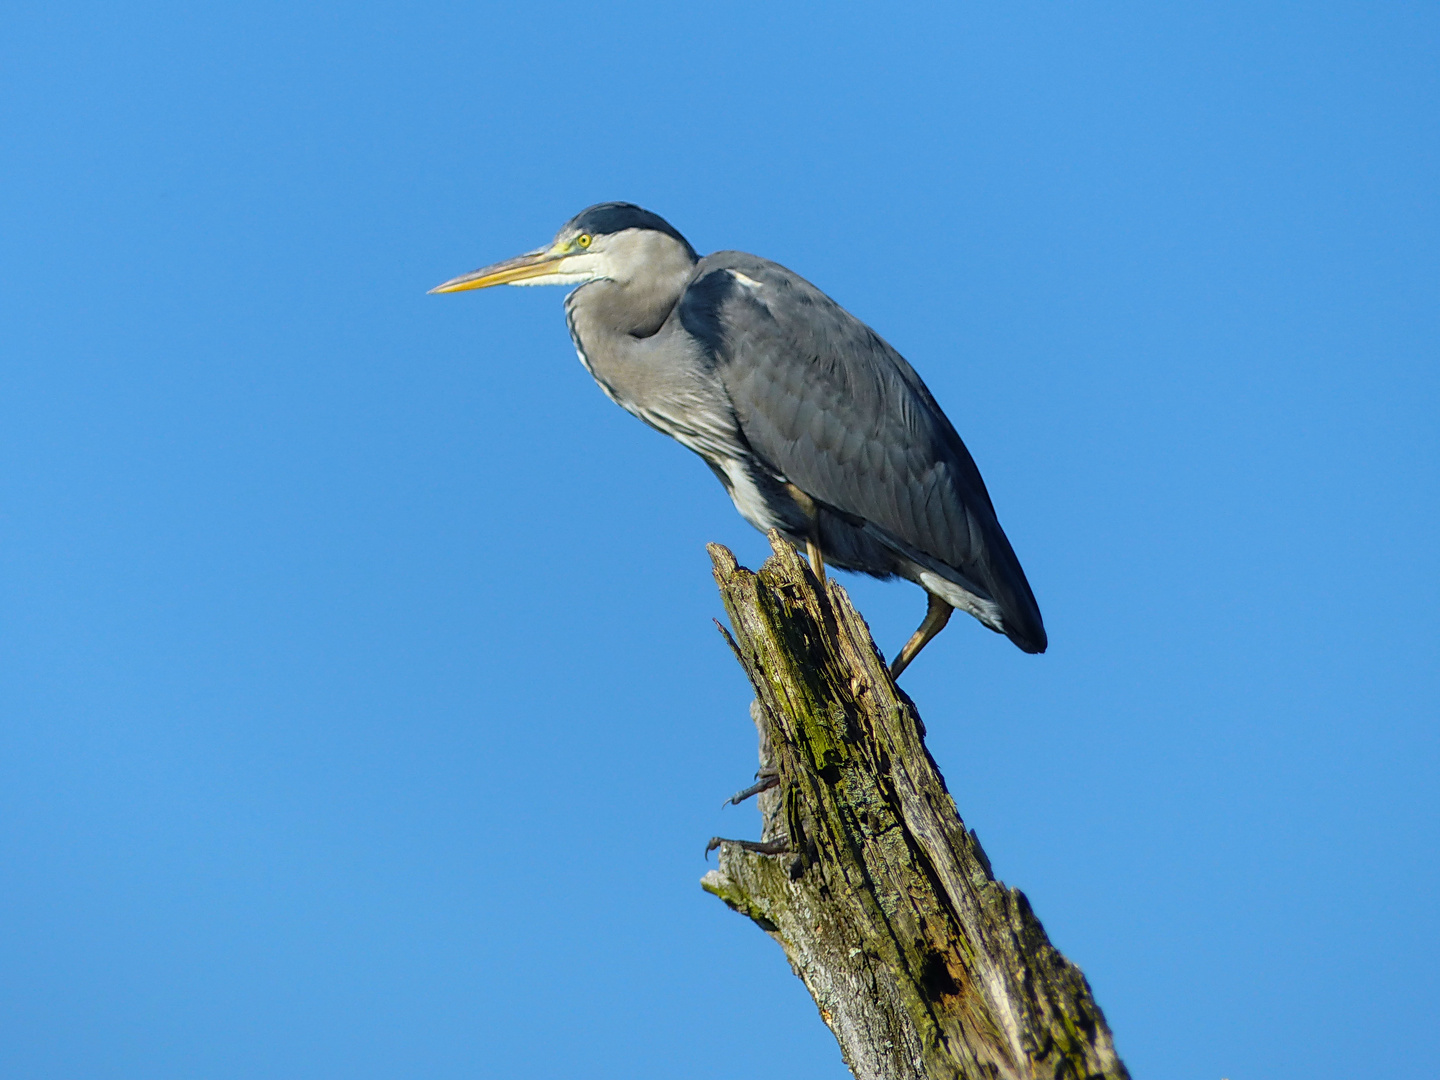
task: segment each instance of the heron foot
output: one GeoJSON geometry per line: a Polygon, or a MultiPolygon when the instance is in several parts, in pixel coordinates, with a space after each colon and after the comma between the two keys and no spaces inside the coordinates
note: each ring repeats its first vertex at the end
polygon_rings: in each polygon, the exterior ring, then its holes
{"type": "Polygon", "coordinates": [[[762,842],[743,840],[734,840],[718,837],[712,837],[705,847],[705,856],[707,860],[711,852],[715,850],[725,843],[735,844],[745,850],[760,854],[770,855],[789,854],[788,837],[766,842],[762,842]]]}
{"type": "Polygon", "coordinates": [[[742,790],[737,792],[721,804],[721,808],[730,805],[738,805],[750,798],[760,793],[778,786],[780,782],[779,773],[772,769],[761,769],[757,774],[757,782],[742,790]]]}

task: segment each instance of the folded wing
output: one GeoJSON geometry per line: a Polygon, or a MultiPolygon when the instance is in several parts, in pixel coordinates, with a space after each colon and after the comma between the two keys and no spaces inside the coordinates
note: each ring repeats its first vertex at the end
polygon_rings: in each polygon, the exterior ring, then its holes
{"type": "Polygon", "coordinates": [[[753,452],[777,474],[821,503],[864,523],[866,531],[910,559],[999,606],[1000,629],[1026,651],[1043,652],[1047,639],[1033,594],[998,520],[978,469],[955,429],[911,366],[873,331],[808,282],[779,265],[743,253],[723,252],[702,259],[677,311],[686,330],[704,345],[732,402],[739,425],[753,452]]]}

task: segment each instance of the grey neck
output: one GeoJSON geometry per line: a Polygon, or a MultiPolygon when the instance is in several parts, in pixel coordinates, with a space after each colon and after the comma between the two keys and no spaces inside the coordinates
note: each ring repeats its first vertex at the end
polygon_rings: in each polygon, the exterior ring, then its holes
{"type": "Polygon", "coordinates": [[[585,365],[610,396],[631,411],[643,410],[652,395],[660,393],[670,374],[655,355],[656,337],[675,308],[690,279],[696,262],[688,249],[665,234],[647,231],[634,231],[607,238],[603,256],[606,276],[580,286],[567,297],[565,307],[572,336],[585,365]]]}
{"type": "Polygon", "coordinates": [[[586,330],[600,334],[622,334],[637,338],[651,337],[663,324],[685,288],[696,261],[689,249],[666,234],[651,231],[631,230],[596,242],[604,276],[575,290],[567,299],[567,309],[586,330]]]}

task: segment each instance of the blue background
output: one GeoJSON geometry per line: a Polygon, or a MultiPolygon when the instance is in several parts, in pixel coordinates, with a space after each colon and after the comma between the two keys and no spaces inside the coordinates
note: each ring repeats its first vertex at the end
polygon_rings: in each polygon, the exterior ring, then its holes
{"type": "MultiPolygon", "coordinates": [[[[1136,1077],[1429,1077],[1440,954],[1437,764],[1437,300],[1440,12],[1431,4],[1061,4],[840,6],[186,5],[10,7],[0,53],[0,1074],[28,1078],[845,1076],[836,1047],[773,942],[698,888],[708,836],[755,834],[755,811],[716,808],[755,768],[745,683],[709,620],[720,612],[702,545],[722,540],[753,566],[766,552],[700,461],[608,403],[574,360],[555,289],[425,296],[442,279],[539,244],[587,203],[628,198],[666,215],[702,251],[735,246],[785,262],[875,326],[919,368],[971,446],[1042,604],[1052,648],[1040,659],[959,618],[905,676],[958,802],[1005,881],[1026,891],[1056,944],[1086,971],[1136,1077]]],[[[887,653],[924,612],[918,589],[850,580],[887,653]]]]}

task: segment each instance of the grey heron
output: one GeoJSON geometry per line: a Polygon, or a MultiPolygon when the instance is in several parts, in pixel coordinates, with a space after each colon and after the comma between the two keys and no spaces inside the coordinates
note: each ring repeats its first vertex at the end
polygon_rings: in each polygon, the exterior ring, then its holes
{"type": "Polygon", "coordinates": [[[913,368],[875,332],[806,280],[774,262],[732,250],[700,257],[682,235],[662,218],[631,203],[602,203],[576,214],[545,247],[449,280],[430,291],[445,293],[503,285],[574,285],[564,304],[570,334],[584,366],[612,401],[700,455],[723,484],[743,518],[764,532],[774,528],[806,550],[814,572],[823,581],[825,560],[837,568],[916,582],[929,594],[926,617],[890,666],[896,677],[946,624],[953,610],[962,609],[1030,654],[1044,652],[1048,641],[1032,590],[1000,524],[980,473],[956,430],[913,368]]]}

